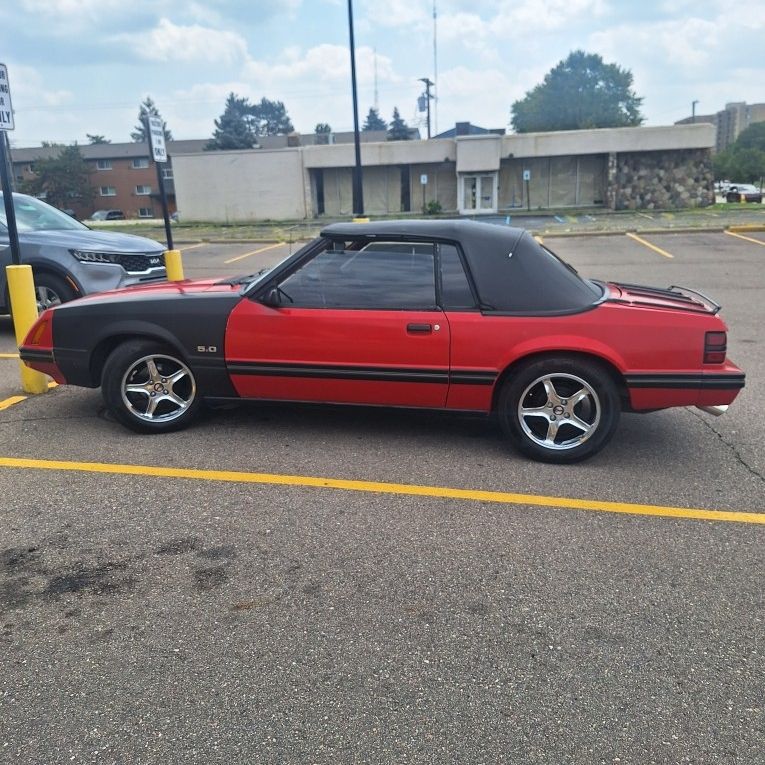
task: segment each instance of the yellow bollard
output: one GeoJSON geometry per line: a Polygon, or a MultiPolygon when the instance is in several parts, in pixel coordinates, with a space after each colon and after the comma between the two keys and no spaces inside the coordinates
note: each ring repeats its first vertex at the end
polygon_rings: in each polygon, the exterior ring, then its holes
{"type": "Polygon", "coordinates": [[[184,275],[183,271],[182,258],[180,250],[168,250],[164,253],[166,272],[167,270],[167,279],[170,281],[180,281],[184,280],[184,275]]]}
{"type": "MultiPolygon", "coordinates": [[[[27,334],[38,317],[36,295],[31,265],[8,265],[6,269],[7,278],[16,342],[20,346],[23,342],[27,334]]],[[[22,361],[20,367],[22,387],[25,392],[32,394],[46,393],[48,389],[48,379],[45,375],[26,366],[22,361]]]]}

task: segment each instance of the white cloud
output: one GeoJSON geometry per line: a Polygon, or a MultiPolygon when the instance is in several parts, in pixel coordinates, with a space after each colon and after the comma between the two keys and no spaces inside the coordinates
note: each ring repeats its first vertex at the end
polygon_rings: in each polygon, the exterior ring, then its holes
{"type": "Polygon", "coordinates": [[[126,43],[143,59],[162,62],[179,61],[194,61],[231,64],[245,59],[247,55],[247,44],[244,38],[235,32],[218,30],[196,24],[187,26],[176,25],[167,18],[162,18],[154,29],[142,33],[116,35],[113,39],[126,43]]]}
{"type": "Polygon", "coordinates": [[[443,14],[438,19],[439,36],[448,41],[460,41],[469,44],[477,38],[494,38],[515,44],[525,36],[561,29],[577,21],[591,21],[606,14],[610,8],[605,0],[537,0],[503,0],[493,6],[495,10],[492,15],[480,14],[474,11],[461,11],[443,14]]]}

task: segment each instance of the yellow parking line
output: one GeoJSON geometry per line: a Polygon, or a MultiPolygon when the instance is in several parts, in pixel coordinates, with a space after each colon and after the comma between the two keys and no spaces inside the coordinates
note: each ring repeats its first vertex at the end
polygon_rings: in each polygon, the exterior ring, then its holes
{"type": "Polygon", "coordinates": [[[0,353],[0,358],[5,359],[17,359],[19,358],[19,354],[17,353],[0,353]]]}
{"type": "Polygon", "coordinates": [[[652,244],[641,237],[631,232],[627,232],[626,236],[634,240],[650,249],[667,258],[672,259],[674,256],[666,251],[652,244]]]}
{"type": "Polygon", "coordinates": [[[724,234],[734,237],[750,242],[763,246],[765,246],[765,241],[760,240],[737,233],[729,230],[725,230],[724,234]]]}
{"type": "Polygon", "coordinates": [[[571,498],[430,486],[338,479],[322,477],[192,469],[154,466],[0,457],[0,467],[24,469],[69,471],[113,475],[130,475],[236,483],[278,485],[332,489],[349,491],[487,502],[509,505],[538,506],[560,509],[583,510],[684,519],[761,524],[765,525],[765,512],[739,512],[649,505],[571,498]]]}
{"type": "Polygon", "coordinates": [[[185,252],[189,250],[204,246],[207,243],[203,242],[179,248],[180,252],[185,252]]]}
{"type": "Polygon", "coordinates": [[[27,396],[13,396],[1,401],[0,402],[0,411],[8,408],[27,399],[27,396]]]}
{"type": "Polygon", "coordinates": [[[279,243],[272,244],[241,255],[224,261],[225,264],[230,264],[238,261],[253,255],[261,253],[277,247],[283,246],[286,242],[277,242],[279,243]]]}
{"type": "Polygon", "coordinates": [[[543,237],[539,235],[535,235],[534,238],[539,244],[544,245],[543,237]]]}

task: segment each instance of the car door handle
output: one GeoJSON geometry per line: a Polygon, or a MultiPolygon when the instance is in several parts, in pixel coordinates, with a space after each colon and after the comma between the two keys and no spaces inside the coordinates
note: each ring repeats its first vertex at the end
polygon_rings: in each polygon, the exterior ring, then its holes
{"type": "Polygon", "coordinates": [[[420,324],[418,323],[409,323],[407,326],[407,332],[413,334],[428,334],[432,332],[432,325],[425,323],[420,324]]]}

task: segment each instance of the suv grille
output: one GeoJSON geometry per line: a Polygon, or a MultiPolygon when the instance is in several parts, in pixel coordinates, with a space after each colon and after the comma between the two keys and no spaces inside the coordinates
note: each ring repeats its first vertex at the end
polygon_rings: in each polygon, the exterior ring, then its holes
{"type": "Polygon", "coordinates": [[[130,254],[123,253],[114,255],[114,262],[118,263],[129,273],[141,273],[146,271],[151,268],[155,268],[164,267],[165,263],[164,253],[130,254]]]}

